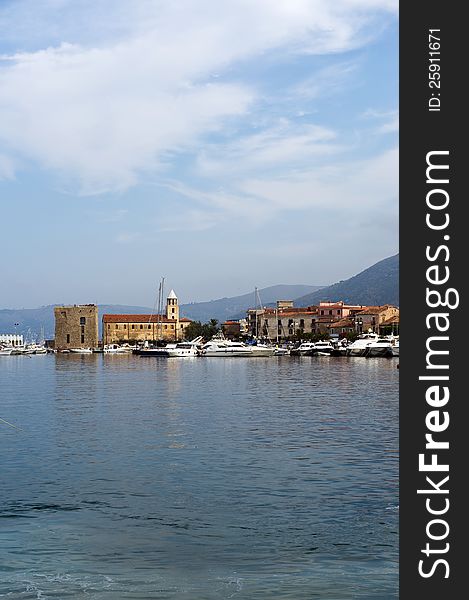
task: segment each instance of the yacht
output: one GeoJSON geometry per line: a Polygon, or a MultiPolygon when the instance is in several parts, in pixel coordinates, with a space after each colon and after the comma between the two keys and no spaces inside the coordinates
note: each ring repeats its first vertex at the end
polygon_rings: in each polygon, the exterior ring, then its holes
{"type": "Polygon", "coordinates": [[[331,342],[327,340],[322,340],[324,341],[319,341],[314,344],[314,346],[313,355],[322,356],[330,356],[334,348],[331,342]]]}
{"type": "Polygon", "coordinates": [[[257,343],[251,346],[252,350],[252,356],[263,357],[273,356],[276,349],[274,345],[259,343],[257,343]]]}
{"type": "Polygon", "coordinates": [[[133,353],[140,356],[153,357],[169,357],[169,351],[176,348],[177,344],[175,343],[170,343],[165,346],[159,347],[146,347],[140,348],[133,350],[133,353]]]}
{"type": "Polygon", "coordinates": [[[0,356],[12,355],[13,348],[11,347],[0,347],[0,356]]]}
{"type": "Polygon", "coordinates": [[[236,342],[228,340],[220,336],[216,336],[210,340],[210,341],[203,345],[200,354],[203,356],[211,357],[216,356],[216,357],[231,356],[254,356],[253,350],[253,346],[249,346],[241,342],[236,342]]]}
{"type": "Polygon", "coordinates": [[[94,351],[90,348],[72,348],[71,350],[70,348],[70,353],[83,354],[92,354],[93,352],[94,351]]]}
{"type": "Polygon", "coordinates": [[[118,353],[119,354],[128,353],[132,351],[132,348],[128,346],[121,346],[117,344],[107,344],[109,345],[104,345],[103,350],[104,353],[110,353],[114,354],[118,353]]]}
{"type": "Polygon", "coordinates": [[[398,357],[399,357],[399,337],[395,338],[394,337],[394,341],[392,343],[392,352],[393,356],[398,357]]]}
{"type": "Polygon", "coordinates": [[[204,337],[200,336],[190,341],[185,342],[177,343],[174,348],[167,348],[166,352],[168,357],[193,357],[198,356],[199,352],[199,346],[204,337]]]}
{"type": "Polygon", "coordinates": [[[366,356],[367,349],[370,344],[374,342],[378,339],[378,334],[369,332],[369,333],[361,334],[356,340],[347,347],[347,356],[366,356]]]}
{"type": "Polygon", "coordinates": [[[296,356],[310,356],[313,354],[315,347],[315,343],[313,342],[303,342],[296,348],[291,349],[290,354],[296,356]]]}
{"type": "Polygon", "coordinates": [[[390,340],[386,338],[378,338],[367,346],[365,355],[369,357],[392,357],[393,355],[392,345],[390,340]]]}

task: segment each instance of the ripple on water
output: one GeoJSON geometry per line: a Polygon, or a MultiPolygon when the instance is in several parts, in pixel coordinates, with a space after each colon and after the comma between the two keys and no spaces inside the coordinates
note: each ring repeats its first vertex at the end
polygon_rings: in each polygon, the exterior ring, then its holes
{"type": "Polygon", "coordinates": [[[0,453],[4,467],[0,489],[1,565],[0,594],[10,598],[62,598],[219,599],[223,598],[321,600],[397,598],[398,446],[398,373],[394,360],[326,359],[152,361],[133,356],[56,356],[27,360],[17,357],[0,362],[3,395],[1,416],[23,430],[4,429],[0,438],[0,453]]]}

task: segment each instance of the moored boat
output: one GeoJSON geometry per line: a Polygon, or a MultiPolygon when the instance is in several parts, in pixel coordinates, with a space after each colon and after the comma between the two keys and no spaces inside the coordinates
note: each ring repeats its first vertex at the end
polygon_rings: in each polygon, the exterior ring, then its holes
{"type": "Polygon", "coordinates": [[[378,338],[367,346],[365,355],[368,357],[392,357],[393,353],[392,346],[390,340],[385,338],[378,338]]]}
{"type": "Polygon", "coordinates": [[[167,348],[167,357],[194,357],[198,356],[199,352],[199,347],[203,339],[202,336],[199,336],[190,341],[182,342],[176,344],[174,348],[167,348]]]}
{"type": "Polygon", "coordinates": [[[290,354],[294,356],[311,356],[313,353],[315,347],[315,343],[313,342],[302,342],[298,347],[291,349],[290,354]]]}
{"type": "Polygon", "coordinates": [[[366,356],[367,349],[370,344],[378,339],[378,335],[375,333],[365,333],[367,334],[362,334],[352,343],[347,347],[347,356],[366,356]]]}
{"type": "Polygon", "coordinates": [[[312,351],[313,356],[330,356],[334,348],[331,342],[327,340],[323,340],[315,343],[314,346],[313,353],[312,351]]]}

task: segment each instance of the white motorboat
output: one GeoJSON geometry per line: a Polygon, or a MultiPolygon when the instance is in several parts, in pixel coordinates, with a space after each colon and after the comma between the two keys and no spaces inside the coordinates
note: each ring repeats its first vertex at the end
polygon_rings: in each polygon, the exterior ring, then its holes
{"type": "Polygon", "coordinates": [[[94,351],[90,348],[72,348],[71,350],[70,348],[70,353],[83,354],[92,354],[93,352],[94,351]]]}
{"type": "Polygon", "coordinates": [[[330,356],[334,348],[331,342],[327,340],[322,340],[324,341],[319,341],[314,344],[314,346],[313,355],[318,356],[330,356]]]}
{"type": "Polygon", "coordinates": [[[185,342],[177,343],[174,348],[167,348],[167,357],[193,357],[198,356],[200,343],[201,343],[203,339],[202,335],[192,340],[185,342]]]}
{"type": "Polygon", "coordinates": [[[393,355],[392,345],[390,340],[386,338],[379,338],[370,343],[366,348],[365,355],[369,357],[392,357],[393,355]]]}
{"type": "Polygon", "coordinates": [[[285,347],[276,347],[274,350],[274,356],[281,356],[290,355],[290,349],[285,347]]]}
{"type": "Polygon", "coordinates": [[[13,350],[13,348],[11,347],[0,347],[0,356],[4,356],[11,355],[13,350]]]}
{"type": "Polygon", "coordinates": [[[103,350],[103,352],[107,354],[111,353],[112,354],[122,354],[127,353],[127,354],[132,351],[132,348],[128,346],[121,346],[117,344],[110,344],[108,345],[104,345],[103,350]]]}
{"type": "Polygon", "coordinates": [[[266,344],[258,343],[253,345],[252,346],[252,356],[259,357],[266,357],[273,356],[275,352],[276,348],[274,346],[266,344]]]}
{"type": "Polygon", "coordinates": [[[210,341],[203,345],[200,354],[207,357],[217,357],[240,356],[253,356],[253,347],[240,342],[230,341],[221,336],[216,336],[210,340],[210,341]]]}
{"type": "Polygon", "coordinates": [[[291,355],[300,356],[310,356],[313,354],[315,347],[315,343],[313,342],[303,342],[296,348],[291,349],[290,353],[291,355]]]}
{"type": "Polygon", "coordinates": [[[374,342],[378,339],[378,335],[375,333],[366,333],[360,335],[356,340],[347,347],[347,356],[366,356],[367,349],[370,344],[374,342]]]}

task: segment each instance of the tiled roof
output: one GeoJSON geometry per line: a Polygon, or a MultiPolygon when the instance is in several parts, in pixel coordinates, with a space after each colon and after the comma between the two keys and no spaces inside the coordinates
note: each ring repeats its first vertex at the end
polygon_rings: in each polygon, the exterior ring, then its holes
{"type": "Polygon", "coordinates": [[[354,323],[349,319],[340,319],[342,320],[335,321],[331,323],[330,324],[330,328],[345,327],[354,327],[354,323]]]}
{"type": "Polygon", "coordinates": [[[383,321],[380,325],[380,326],[394,324],[399,323],[400,320],[399,315],[395,315],[383,321]]]}
{"type": "Polygon", "coordinates": [[[384,311],[390,308],[397,308],[391,305],[387,304],[386,305],[378,306],[369,306],[365,307],[360,311],[355,314],[376,314],[384,311]]]}
{"type": "MultiPolygon", "coordinates": [[[[106,323],[158,323],[156,322],[165,323],[174,323],[175,319],[168,319],[165,315],[135,314],[103,314],[102,321],[106,323]]],[[[189,322],[192,320],[185,318],[180,319],[180,321],[185,322],[189,322]]]]}

